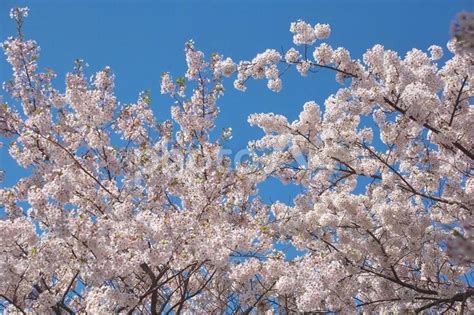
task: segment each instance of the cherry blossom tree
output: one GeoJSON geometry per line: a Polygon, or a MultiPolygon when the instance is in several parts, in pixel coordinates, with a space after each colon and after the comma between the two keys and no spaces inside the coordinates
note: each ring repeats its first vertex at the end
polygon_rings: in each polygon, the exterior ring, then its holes
{"type": "Polygon", "coordinates": [[[73,71],[67,74],[64,93],[53,87],[54,72],[38,70],[38,43],[25,39],[22,27],[29,10],[15,7],[10,13],[17,26],[17,35],[6,40],[3,47],[14,77],[4,85],[12,100],[0,106],[0,135],[8,144],[8,153],[31,174],[19,180],[14,186],[0,189],[0,202],[6,214],[0,221],[0,301],[7,313],[100,314],[199,314],[394,313],[468,313],[474,309],[473,267],[474,261],[474,179],[474,112],[470,100],[473,95],[474,45],[474,16],[462,12],[452,27],[453,38],[448,44],[450,59],[439,65],[444,49],[432,45],[427,53],[414,48],[403,57],[379,44],[367,50],[361,60],[353,59],[345,48],[333,48],[324,41],[330,37],[330,25],[296,21],[290,27],[295,45],[284,54],[270,48],[249,61],[236,61],[215,53],[208,60],[190,40],[185,46],[187,69],[185,76],[174,79],[170,73],[162,73],[161,93],[172,97],[171,120],[158,123],[153,115],[151,93],[143,91],[134,104],[121,104],[114,95],[114,74],[108,67],[87,79],[83,60],[76,60],[73,71]],[[212,136],[226,77],[236,76],[234,87],[244,92],[249,79],[265,79],[270,90],[277,92],[283,88],[284,74],[293,67],[305,78],[320,70],[333,71],[341,87],[320,106],[311,100],[305,103],[297,121],[291,122],[284,116],[272,113],[250,115],[249,123],[263,129],[265,136],[249,143],[250,159],[235,165],[222,152],[223,142],[232,135],[228,128],[217,138],[212,136]],[[267,204],[259,199],[257,185],[272,177],[301,186],[302,190],[291,205],[278,202],[267,204]],[[284,241],[302,252],[295,259],[285,259],[285,253],[275,249],[275,243],[284,241]]]}

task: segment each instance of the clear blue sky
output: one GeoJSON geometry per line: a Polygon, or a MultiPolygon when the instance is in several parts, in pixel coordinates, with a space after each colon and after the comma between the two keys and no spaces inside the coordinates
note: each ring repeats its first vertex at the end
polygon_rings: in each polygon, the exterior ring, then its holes
{"type": "MultiPolygon", "coordinates": [[[[89,64],[89,74],[109,65],[116,75],[116,93],[122,103],[133,102],[141,90],[150,89],[153,96],[153,107],[160,121],[168,118],[171,100],[159,94],[160,72],[169,71],[179,77],[185,72],[184,42],[193,38],[197,47],[207,53],[218,52],[237,60],[250,58],[267,48],[286,49],[292,46],[289,23],[300,18],[312,23],[331,23],[333,33],[328,41],[333,47],[343,46],[349,49],[353,57],[360,58],[365,50],[378,43],[403,55],[413,47],[425,50],[433,43],[444,47],[449,38],[449,24],[460,10],[474,11],[474,1],[437,0],[411,1],[317,1],[274,0],[262,1],[214,1],[80,0],[21,1],[0,0],[0,33],[2,40],[14,34],[14,25],[8,16],[10,7],[27,5],[31,10],[25,26],[26,37],[35,39],[41,47],[40,68],[53,68],[58,75],[55,86],[64,88],[64,74],[72,68],[74,58],[82,58],[89,64]]],[[[287,115],[290,121],[297,118],[304,102],[314,100],[321,104],[327,96],[337,91],[333,73],[323,72],[302,79],[294,71],[284,77],[284,90],[277,94],[267,91],[264,81],[252,82],[245,94],[232,89],[232,81],[228,81],[226,94],[220,101],[221,115],[216,128],[233,127],[234,137],[227,146],[235,152],[245,147],[248,140],[257,138],[262,132],[247,125],[247,115],[256,112],[273,112],[287,115]]],[[[265,198],[287,202],[298,189],[269,182],[262,187],[265,198]]],[[[0,152],[0,167],[7,171],[4,187],[13,184],[24,171],[15,166],[4,147],[0,152]]],[[[0,63],[0,82],[7,80],[12,76],[9,65],[2,59],[0,63]]]]}

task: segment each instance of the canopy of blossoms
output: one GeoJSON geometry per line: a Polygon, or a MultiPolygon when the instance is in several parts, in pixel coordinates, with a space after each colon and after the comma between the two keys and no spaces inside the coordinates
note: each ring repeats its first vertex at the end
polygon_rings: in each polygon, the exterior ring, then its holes
{"type": "Polygon", "coordinates": [[[297,21],[290,25],[294,46],[283,54],[271,48],[249,60],[237,62],[216,53],[207,59],[191,40],[185,45],[186,75],[175,80],[170,73],[162,73],[161,93],[170,95],[172,120],[158,122],[151,109],[151,94],[143,91],[134,104],[121,104],[114,95],[114,74],[109,67],[98,72],[89,80],[82,60],[76,60],[74,69],[66,75],[64,92],[53,87],[54,72],[38,69],[39,45],[23,36],[22,27],[28,8],[14,8],[10,13],[17,26],[17,35],[6,40],[2,45],[14,76],[3,85],[10,101],[0,100],[0,137],[12,158],[31,172],[11,187],[0,188],[0,204],[5,212],[0,221],[0,302],[9,314],[294,314],[298,312],[375,313],[469,313],[474,311],[473,265],[474,261],[474,109],[470,102],[474,92],[474,16],[462,12],[452,27],[453,38],[448,44],[448,61],[438,64],[444,53],[440,46],[430,46],[428,53],[414,48],[403,57],[379,44],[368,49],[361,60],[353,59],[347,49],[327,44],[331,26],[297,21]],[[228,76],[234,78],[234,88],[245,92],[248,80],[266,80],[269,89],[278,93],[284,86],[284,72],[293,70],[316,81],[315,70],[333,71],[340,87],[320,105],[311,100],[304,104],[298,120],[291,122],[284,116],[272,113],[252,114],[249,123],[262,129],[265,136],[249,143],[250,159],[234,166],[221,152],[224,141],[232,135],[227,128],[219,138],[211,136],[228,76]],[[268,204],[260,200],[257,185],[272,177],[302,187],[291,205],[279,202],[268,204]],[[286,242],[303,253],[294,259],[285,259],[285,253],[274,248],[277,242],[286,242]],[[372,121],[368,127],[362,127],[361,119],[372,121]]]}

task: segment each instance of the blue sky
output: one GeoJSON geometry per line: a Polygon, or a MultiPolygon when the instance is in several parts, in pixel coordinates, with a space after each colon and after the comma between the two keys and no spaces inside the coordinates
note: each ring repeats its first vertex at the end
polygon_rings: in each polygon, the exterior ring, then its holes
{"type": "MultiPolygon", "coordinates": [[[[413,47],[425,50],[433,43],[444,47],[449,38],[449,25],[459,10],[474,11],[474,1],[436,0],[414,1],[316,1],[275,0],[271,1],[211,1],[79,0],[24,1],[0,0],[0,33],[2,40],[14,34],[14,25],[8,17],[10,7],[27,5],[31,10],[25,26],[26,37],[35,39],[41,47],[40,68],[53,68],[58,75],[55,85],[62,89],[64,85],[64,74],[72,69],[74,59],[81,58],[89,64],[88,73],[92,74],[105,66],[110,66],[116,75],[116,94],[122,103],[134,102],[141,90],[151,90],[153,99],[152,105],[159,120],[169,119],[170,98],[159,95],[160,72],[169,71],[177,77],[185,72],[184,43],[193,38],[197,47],[206,53],[219,52],[236,60],[249,59],[267,48],[286,49],[292,46],[289,24],[299,18],[314,24],[318,22],[331,24],[332,34],[328,41],[333,47],[343,46],[349,49],[353,57],[360,58],[365,50],[378,43],[403,55],[413,47]]],[[[247,142],[260,136],[261,131],[248,125],[246,116],[255,112],[273,112],[287,115],[290,121],[297,118],[304,102],[314,100],[320,104],[339,87],[334,81],[334,73],[324,71],[306,78],[299,77],[293,70],[284,77],[284,90],[279,93],[270,92],[263,81],[251,82],[245,94],[233,89],[231,79],[226,84],[226,94],[220,101],[221,114],[217,128],[232,127],[235,135],[227,145],[234,153],[245,147],[247,142]]],[[[261,187],[265,199],[289,201],[298,188],[279,185],[271,181],[261,187]]],[[[0,167],[7,171],[4,187],[13,184],[24,172],[15,165],[4,148],[0,152],[0,167]]],[[[2,59],[0,63],[0,82],[7,80],[12,76],[9,65],[2,59]]]]}

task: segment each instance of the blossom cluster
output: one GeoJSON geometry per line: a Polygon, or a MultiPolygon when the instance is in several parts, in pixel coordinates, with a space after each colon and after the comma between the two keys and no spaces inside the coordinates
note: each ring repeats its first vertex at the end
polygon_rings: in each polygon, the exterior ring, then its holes
{"type": "Polygon", "coordinates": [[[10,18],[16,20],[22,19],[27,17],[29,12],[29,8],[27,7],[15,7],[17,8],[12,8],[10,11],[10,18]]]}

